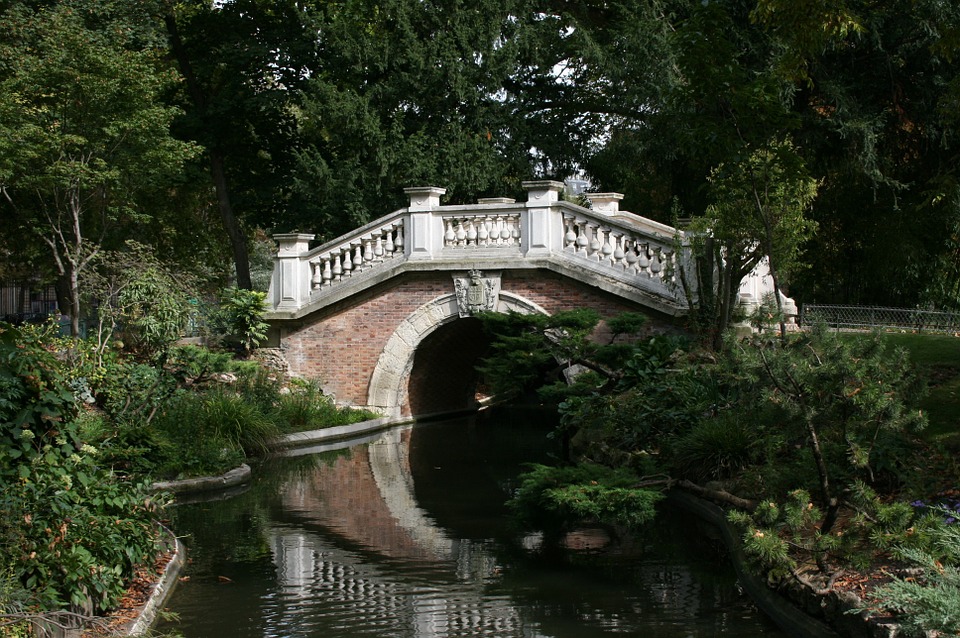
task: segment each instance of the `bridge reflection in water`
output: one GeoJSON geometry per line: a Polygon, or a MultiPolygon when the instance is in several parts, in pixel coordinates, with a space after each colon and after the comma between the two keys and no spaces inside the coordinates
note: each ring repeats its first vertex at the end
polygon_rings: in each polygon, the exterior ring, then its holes
{"type": "Polygon", "coordinates": [[[537,637],[619,634],[653,636],[780,636],[738,593],[728,570],[710,553],[701,556],[676,543],[676,531],[604,552],[531,552],[512,540],[502,503],[515,481],[521,460],[543,460],[543,431],[525,437],[514,428],[460,423],[391,430],[370,444],[352,447],[334,458],[306,467],[303,458],[286,460],[249,493],[223,503],[187,506],[177,513],[177,532],[194,534],[186,540],[194,559],[189,581],[181,584],[170,607],[183,618],[177,629],[187,636],[307,637],[386,636],[416,638],[459,636],[537,637]],[[219,528],[220,524],[236,526],[239,520],[242,533],[219,528]],[[261,550],[237,549],[249,545],[261,550]]]}

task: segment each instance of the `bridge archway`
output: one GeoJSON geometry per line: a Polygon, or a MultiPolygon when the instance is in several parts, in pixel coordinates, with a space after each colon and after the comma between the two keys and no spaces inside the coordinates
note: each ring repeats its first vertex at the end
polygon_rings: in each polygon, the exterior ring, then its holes
{"type": "MultiPolygon", "coordinates": [[[[476,385],[473,367],[488,345],[478,320],[471,317],[461,318],[455,293],[440,296],[421,306],[402,321],[389,339],[372,374],[368,392],[368,406],[389,415],[418,414],[468,407],[476,385]],[[429,367],[438,364],[441,375],[429,367]],[[438,383],[440,387],[430,388],[430,383],[438,383]]],[[[494,311],[549,314],[541,306],[519,295],[501,291],[494,311]]]]}

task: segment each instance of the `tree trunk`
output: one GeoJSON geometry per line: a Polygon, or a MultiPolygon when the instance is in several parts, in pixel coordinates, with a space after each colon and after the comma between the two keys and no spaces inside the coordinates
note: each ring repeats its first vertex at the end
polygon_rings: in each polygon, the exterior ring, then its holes
{"type": "Polygon", "coordinates": [[[75,338],[80,337],[80,330],[79,326],[80,310],[79,274],[75,263],[69,263],[69,286],[71,317],[71,336],[75,338]]]}
{"type": "MultiPolygon", "coordinates": [[[[249,259],[246,240],[232,207],[224,166],[224,158],[220,151],[211,147],[208,151],[210,159],[210,169],[216,192],[221,219],[230,241],[235,265],[237,288],[252,289],[249,266],[249,259]]],[[[194,107],[202,113],[206,108],[206,96],[196,77],[186,49],[183,44],[174,14],[167,14],[164,18],[170,40],[171,48],[186,82],[194,107]]]]}
{"type": "Polygon", "coordinates": [[[236,284],[238,288],[250,290],[252,286],[249,264],[249,258],[246,238],[233,211],[223,164],[223,156],[217,151],[211,149],[210,154],[211,172],[217,193],[218,205],[224,227],[229,237],[233,254],[236,273],[236,284]]]}

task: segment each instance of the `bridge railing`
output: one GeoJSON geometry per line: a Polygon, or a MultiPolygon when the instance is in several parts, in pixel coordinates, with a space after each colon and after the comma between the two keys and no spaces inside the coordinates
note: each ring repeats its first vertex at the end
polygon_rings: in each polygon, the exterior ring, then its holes
{"type": "Polygon", "coordinates": [[[609,279],[631,289],[642,290],[675,307],[686,306],[677,273],[688,265],[683,231],[619,210],[621,195],[614,193],[588,194],[593,209],[558,200],[564,184],[551,181],[524,182],[529,200],[520,203],[508,198],[489,198],[472,205],[440,206],[443,189],[430,187],[404,189],[410,197],[410,205],[311,250],[313,235],[297,234],[275,235],[279,248],[269,297],[274,313],[294,312],[321,301],[325,295],[340,296],[335,291],[370,283],[406,267],[451,270],[473,268],[532,267],[546,259],[555,264],[609,279]]]}

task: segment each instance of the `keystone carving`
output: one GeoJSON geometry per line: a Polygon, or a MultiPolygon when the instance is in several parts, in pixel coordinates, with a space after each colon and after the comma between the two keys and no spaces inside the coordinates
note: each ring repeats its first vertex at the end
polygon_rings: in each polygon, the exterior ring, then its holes
{"type": "Polygon", "coordinates": [[[500,278],[499,273],[485,278],[481,270],[470,270],[466,277],[462,276],[454,277],[455,290],[460,318],[472,316],[479,312],[492,311],[496,308],[500,290],[500,278]]]}

